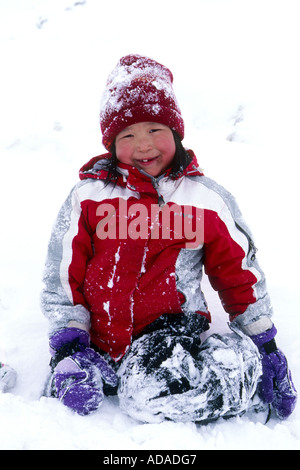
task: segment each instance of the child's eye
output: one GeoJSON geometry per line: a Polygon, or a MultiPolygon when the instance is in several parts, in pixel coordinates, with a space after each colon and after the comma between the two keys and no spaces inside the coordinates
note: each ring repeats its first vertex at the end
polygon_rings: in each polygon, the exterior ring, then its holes
{"type": "Polygon", "coordinates": [[[123,136],[122,135],[122,139],[126,139],[134,136],[132,135],[134,134],[127,134],[123,136]]]}
{"type": "Polygon", "coordinates": [[[155,129],[149,129],[151,130],[148,132],[153,133],[160,131],[160,129],[158,128],[153,128],[155,129]]]}

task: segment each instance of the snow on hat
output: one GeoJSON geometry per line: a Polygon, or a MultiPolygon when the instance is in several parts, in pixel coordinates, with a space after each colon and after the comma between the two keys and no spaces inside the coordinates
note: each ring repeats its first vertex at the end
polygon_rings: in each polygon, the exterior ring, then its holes
{"type": "Polygon", "coordinates": [[[133,124],[141,122],[155,122],[164,124],[173,129],[177,132],[182,140],[184,136],[184,122],[172,86],[173,80],[173,76],[170,70],[163,65],[150,58],[137,55],[128,55],[121,58],[119,62],[108,78],[106,88],[101,101],[100,120],[101,129],[103,136],[103,143],[107,150],[110,150],[115,138],[120,131],[133,124]]]}

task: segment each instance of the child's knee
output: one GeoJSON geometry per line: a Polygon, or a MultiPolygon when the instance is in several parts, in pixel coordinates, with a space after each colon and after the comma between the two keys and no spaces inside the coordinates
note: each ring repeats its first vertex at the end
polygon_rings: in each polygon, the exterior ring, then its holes
{"type": "Polygon", "coordinates": [[[121,408],[133,417],[140,420],[150,422],[158,422],[164,419],[169,419],[177,421],[199,421],[239,413],[246,409],[249,401],[255,392],[261,371],[258,351],[247,337],[237,335],[233,333],[228,335],[212,335],[199,347],[197,353],[192,355],[188,347],[177,338],[163,337],[158,338],[158,334],[146,335],[135,342],[119,368],[120,384],[118,393],[121,408]]]}

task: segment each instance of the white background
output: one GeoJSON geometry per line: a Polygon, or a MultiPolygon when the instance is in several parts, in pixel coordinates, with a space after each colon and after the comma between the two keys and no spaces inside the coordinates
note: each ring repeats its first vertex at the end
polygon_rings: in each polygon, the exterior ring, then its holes
{"type": "MultiPolygon", "coordinates": [[[[296,386],[300,389],[299,288],[299,184],[298,180],[300,79],[299,56],[300,33],[298,0],[153,0],[149,3],[137,1],[63,0],[0,0],[0,195],[1,213],[0,253],[0,360],[13,366],[18,372],[18,382],[12,393],[0,395],[0,449],[300,449],[300,419],[298,407],[288,421],[280,422],[273,418],[266,426],[243,417],[204,426],[168,422],[157,425],[137,423],[121,413],[116,399],[107,399],[99,412],[89,417],[78,417],[54,399],[40,398],[48,365],[47,323],[40,312],[39,299],[43,267],[52,224],[60,206],[78,178],[78,169],[90,158],[103,152],[99,122],[99,103],[107,77],[121,56],[131,53],[147,55],[168,66],[173,71],[175,91],[184,117],[186,129],[184,144],[194,150],[206,175],[215,179],[234,194],[255,237],[260,263],[266,274],[275,312],[274,321],[278,329],[278,343],[288,357],[296,386]]],[[[213,318],[212,331],[225,329],[227,318],[216,297],[207,286],[207,295],[213,318]]]]}

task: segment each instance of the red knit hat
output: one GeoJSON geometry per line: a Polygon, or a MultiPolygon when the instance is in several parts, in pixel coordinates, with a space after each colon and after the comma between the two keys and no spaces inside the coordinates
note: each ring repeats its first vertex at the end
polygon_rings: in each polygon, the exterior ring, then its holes
{"type": "Polygon", "coordinates": [[[120,59],[119,62],[108,78],[106,89],[102,98],[100,117],[100,123],[103,136],[103,143],[107,150],[110,150],[115,138],[120,131],[133,124],[141,122],[156,122],[166,125],[177,132],[182,140],[184,136],[184,122],[172,87],[173,79],[173,75],[169,69],[150,58],[137,55],[129,55],[120,59]]]}

